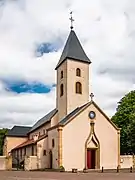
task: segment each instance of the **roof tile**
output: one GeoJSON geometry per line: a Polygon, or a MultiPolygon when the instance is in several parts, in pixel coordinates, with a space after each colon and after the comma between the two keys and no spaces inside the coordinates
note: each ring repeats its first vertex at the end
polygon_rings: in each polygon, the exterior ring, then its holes
{"type": "Polygon", "coordinates": [[[82,109],[84,108],[82,107],[84,107],[89,103],[87,103],[83,105],[79,107],[78,107],[71,112],[59,122],[59,125],[64,125],[67,121],[68,123],[68,121],[71,117],[75,115],[82,109]]]}
{"type": "Polygon", "coordinates": [[[51,118],[56,114],[58,110],[57,109],[53,109],[53,110],[40,119],[39,118],[39,122],[38,120],[30,130],[29,133],[35,130],[40,127],[44,124],[48,122],[50,122],[51,118]]]}

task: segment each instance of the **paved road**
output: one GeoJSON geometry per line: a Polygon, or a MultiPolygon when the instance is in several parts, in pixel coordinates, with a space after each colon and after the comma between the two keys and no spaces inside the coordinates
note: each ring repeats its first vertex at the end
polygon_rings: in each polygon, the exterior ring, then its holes
{"type": "Polygon", "coordinates": [[[49,172],[33,172],[15,171],[0,171],[0,180],[135,180],[135,173],[84,173],[86,174],[80,173],[75,174],[71,173],[67,173],[49,172]]]}

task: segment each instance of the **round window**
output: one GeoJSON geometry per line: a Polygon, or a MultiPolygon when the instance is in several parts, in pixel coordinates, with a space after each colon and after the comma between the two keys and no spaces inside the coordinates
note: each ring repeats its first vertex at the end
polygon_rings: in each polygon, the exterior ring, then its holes
{"type": "Polygon", "coordinates": [[[89,117],[90,119],[94,119],[96,116],[96,115],[94,111],[90,111],[89,113],[89,117]]]}

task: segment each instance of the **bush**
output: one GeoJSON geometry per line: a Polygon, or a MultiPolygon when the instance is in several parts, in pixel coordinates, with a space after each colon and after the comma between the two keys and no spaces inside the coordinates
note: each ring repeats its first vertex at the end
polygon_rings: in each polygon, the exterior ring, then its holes
{"type": "Polygon", "coordinates": [[[65,172],[65,168],[62,166],[59,167],[60,172],[65,172]]]}

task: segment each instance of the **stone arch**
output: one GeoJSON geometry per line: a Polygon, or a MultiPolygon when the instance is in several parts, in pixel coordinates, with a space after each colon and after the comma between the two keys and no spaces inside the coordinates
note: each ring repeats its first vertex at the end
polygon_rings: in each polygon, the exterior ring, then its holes
{"type": "Polygon", "coordinates": [[[95,165],[94,169],[100,169],[100,144],[98,139],[95,133],[94,128],[94,124],[93,120],[90,124],[90,126],[91,126],[89,135],[85,143],[85,169],[89,169],[88,164],[88,151],[94,152],[95,154],[95,165]]]}

